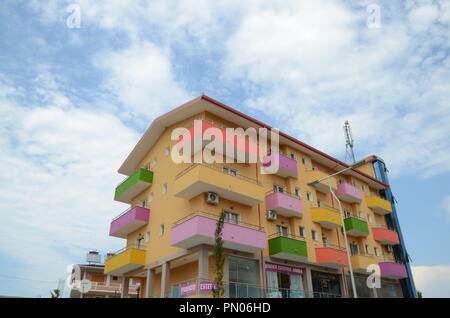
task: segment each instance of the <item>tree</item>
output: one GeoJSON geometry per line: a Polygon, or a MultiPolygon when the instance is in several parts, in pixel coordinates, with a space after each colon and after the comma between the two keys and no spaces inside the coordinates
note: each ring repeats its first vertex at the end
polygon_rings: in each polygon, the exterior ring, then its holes
{"type": "Polygon", "coordinates": [[[222,211],[216,225],[215,236],[215,244],[213,250],[213,256],[215,261],[214,266],[215,264],[215,270],[216,274],[214,282],[213,293],[213,298],[220,298],[224,293],[223,275],[224,277],[223,269],[225,257],[224,258],[223,245],[224,241],[223,241],[222,237],[225,215],[224,211],[222,211]]]}
{"type": "Polygon", "coordinates": [[[417,292],[417,296],[418,298],[422,298],[422,292],[418,290],[417,292]]]}
{"type": "Polygon", "coordinates": [[[54,289],[51,293],[51,298],[59,298],[61,297],[60,292],[60,290],[58,289],[54,289]]]}

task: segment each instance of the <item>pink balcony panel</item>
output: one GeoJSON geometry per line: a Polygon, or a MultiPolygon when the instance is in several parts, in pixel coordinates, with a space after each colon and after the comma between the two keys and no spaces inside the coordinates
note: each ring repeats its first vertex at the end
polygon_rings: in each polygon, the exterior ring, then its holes
{"type": "Polygon", "coordinates": [[[350,203],[361,202],[362,200],[362,194],[360,190],[354,186],[350,184],[346,183],[342,183],[338,185],[336,192],[337,197],[343,201],[350,203]]]}
{"type": "Polygon", "coordinates": [[[302,205],[300,198],[294,197],[284,193],[278,192],[274,192],[266,196],[265,200],[266,204],[266,210],[274,210],[280,215],[290,217],[294,216],[295,217],[302,217],[303,213],[302,205]]]}
{"type": "MultiPolygon", "coordinates": [[[[183,248],[190,248],[201,244],[214,245],[214,233],[216,228],[217,220],[203,216],[193,216],[193,217],[173,227],[171,235],[171,245],[183,248]]],[[[222,237],[224,241],[224,248],[226,248],[253,253],[266,249],[267,245],[266,234],[264,231],[257,230],[243,226],[229,223],[225,223],[224,225],[222,237]]]]}
{"type": "Polygon", "coordinates": [[[408,277],[405,265],[393,262],[380,262],[379,264],[380,268],[381,276],[384,277],[388,278],[399,279],[408,277]]]}
{"type": "Polygon", "coordinates": [[[297,178],[298,170],[297,165],[297,161],[279,153],[273,152],[271,154],[267,155],[263,158],[263,165],[267,173],[271,173],[273,168],[274,173],[282,177],[292,177],[297,178]],[[278,170],[276,170],[276,164],[278,160],[278,170]]]}
{"type": "Polygon", "coordinates": [[[146,208],[136,206],[130,209],[112,221],[110,227],[110,231],[109,235],[122,238],[126,238],[128,234],[147,224],[149,222],[149,218],[150,210],[146,208]]]}

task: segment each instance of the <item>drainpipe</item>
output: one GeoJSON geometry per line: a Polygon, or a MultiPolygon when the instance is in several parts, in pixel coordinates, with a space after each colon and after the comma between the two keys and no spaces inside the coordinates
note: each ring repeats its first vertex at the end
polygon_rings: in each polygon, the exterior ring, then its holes
{"type": "MultiPolygon", "coordinates": [[[[263,292],[263,296],[266,297],[266,291],[264,265],[263,251],[260,251],[260,269],[261,275],[260,273],[260,278],[262,281],[263,292]]],[[[261,228],[261,215],[260,202],[258,205],[258,219],[259,225],[261,228]]],[[[256,162],[256,178],[257,182],[259,182],[258,175],[258,162],[256,162]]]]}

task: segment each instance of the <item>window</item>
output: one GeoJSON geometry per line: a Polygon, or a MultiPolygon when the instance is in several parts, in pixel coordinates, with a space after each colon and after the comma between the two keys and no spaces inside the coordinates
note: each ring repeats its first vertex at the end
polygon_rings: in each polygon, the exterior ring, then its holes
{"type": "Polygon", "coordinates": [[[379,256],[379,251],[378,247],[374,247],[374,254],[377,256],[379,256]]]}
{"type": "Polygon", "coordinates": [[[306,165],[306,160],[303,156],[302,158],[302,164],[305,165],[306,165]]]}
{"type": "Polygon", "coordinates": [[[150,231],[146,232],[146,240],[144,241],[149,242],[150,240],[150,232],[148,232],[150,231]]]}
{"type": "Polygon", "coordinates": [[[235,224],[239,224],[239,215],[236,213],[234,213],[226,211],[225,213],[224,211],[224,222],[235,224]]]}
{"type": "Polygon", "coordinates": [[[154,198],[154,196],[153,192],[151,192],[148,199],[149,202],[152,202],[154,198]]]}
{"type": "Polygon", "coordinates": [[[365,186],[364,183],[361,187],[363,192],[365,191],[365,186]]]}
{"type": "Polygon", "coordinates": [[[350,243],[350,247],[351,255],[355,255],[359,254],[359,247],[355,241],[352,241],[352,243],[350,243]]]}
{"type": "Polygon", "coordinates": [[[305,228],[301,226],[299,228],[299,236],[305,238],[306,236],[305,228]]]}
{"type": "Polygon", "coordinates": [[[296,154],[291,152],[290,155],[291,159],[297,160],[295,159],[297,159],[296,154]]]}
{"type": "Polygon", "coordinates": [[[145,199],[141,201],[141,207],[142,207],[146,208],[147,206],[147,200],[145,199]]]}
{"type": "Polygon", "coordinates": [[[371,250],[370,246],[366,244],[365,247],[366,254],[371,254],[371,250]]]}
{"type": "Polygon", "coordinates": [[[165,149],[165,156],[169,156],[170,154],[170,148],[171,150],[170,146],[167,146],[165,149]]]}
{"type": "Polygon", "coordinates": [[[297,196],[297,197],[301,198],[301,189],[297,187],[295,189],[295,196],[297,196]]]}
{"type": "Polygon", "coordinates": [[[155,156],[155,159],[154,157],[150,163],[150,168],[153,168],[157,163],[157,159],[155,156]]]}
{"type": "Polygon", "coordinates": [[[322,206],[322,201],[321,200],[317,200],[317,206],[320,207],[322,206]]]}
{"type": "Polygon", "coordinates": [[[359,218],[363,218],[363,212],[362,211],[358,211],[358,216],[359,218]]]}
{"type": "Polygon", "coordinates": [[[308,201],[314,202],[313,201],[313,197],[312,193],[308,191],[307,193],[307,197],[308,201]]]}
{"type": "Polygon", "coordinates": [[[142,234],[139,234],[137,239],[136,242],[137,248],[142,248],[143,246],[144,236],[143,238],[142,234]]]}
{"type": "Polygon", "coordinates": [[[163,184],[162,189],[162,194],[166,194],[167,192],[167,184],[163,184]]]}
{"type": "Polygon", "coordinates": [[[112,276],[112,278],[114,281],[118,280],[118,277],[116,276],[112,276]]]}
{"type": "Polygon", "coordinates": [[[274,192],[278,192],[285,193],[286,192],[286,188],[284,186],[280,186],[275,184],[273,186],[273,190],[274,192]]]}
{"type": "Polygon", "coordinates": [[[228,167],[223,167],[223,172],[224,172],[233,176],[235,176],[239,175],[239,171],[238,170],[232,169],[228,167]]]}
{"type": "Polygon", "coordinates": [[[312,239],[316,241],[317,241],[317,231],[316,230],[312,230],[311,232],[312,236],[312,239]]]}
{"type": "Polygon", "coordinates": [[[372,218],[371,213],[370,215],[368,212],[367,217],[368,222],[372,222],[372,218]]]}
{"type": "Polygon", "coordinates": [[[161,224],[160,227],[160,236],[163,236],[164,234],[164,229],[165,231],[164,226],[164,224],[161,224]]]}
{"type": "Polygon", "coordinates": [[[289,231],[288,227],[280,225],[276,225],[277,233],[282,236],[289,236],[289,231]]]}

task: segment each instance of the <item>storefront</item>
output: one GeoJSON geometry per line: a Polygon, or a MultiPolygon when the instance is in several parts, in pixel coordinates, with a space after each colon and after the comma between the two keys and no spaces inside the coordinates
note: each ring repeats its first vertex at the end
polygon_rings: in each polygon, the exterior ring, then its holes
{"type": "Polygon", "coordinates": [[[265,263],[265,268],[267,283],[267,298],[303,298],[306,296],[304,291],[303,284],[303,278],[304,270],[300,268],[296,267],[272,263],[265,263]]]}
{"type": "Polygon", "coordinates": [[[262,292],[260,285],[259,262],[251,259],[228,256],[228,267],[229,283],[225,287],[225,294],[230,297],[235,298],[257,298],[262,296],[262,292]]]}
{"type": "Polygon", "coordinates": [[[341,292],[340,281],[340,275],[321,272],[315,271],[311,271],[313,288],[314,298],[333,298],[342,296],[341,292]]]}

